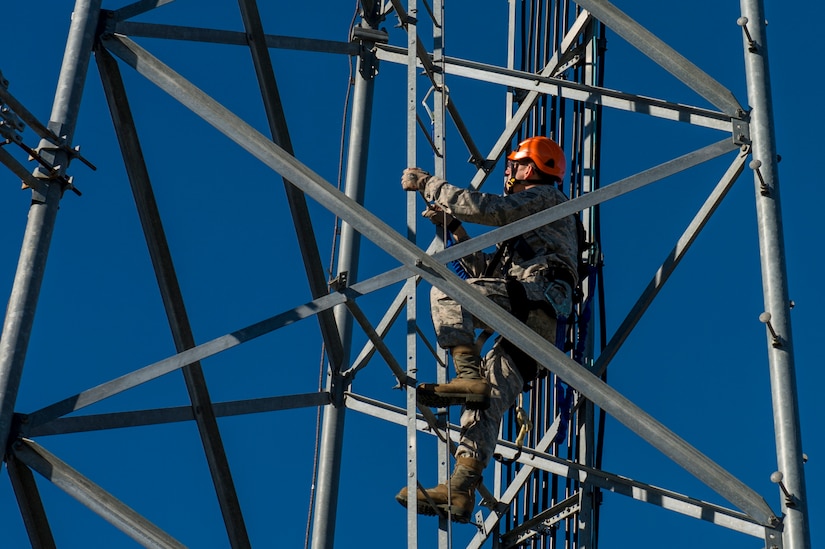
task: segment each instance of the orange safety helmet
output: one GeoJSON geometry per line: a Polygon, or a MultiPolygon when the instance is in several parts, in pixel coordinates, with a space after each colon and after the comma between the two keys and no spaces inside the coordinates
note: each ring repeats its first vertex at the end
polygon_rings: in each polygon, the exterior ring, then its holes
{"type": "Polygon", "coordinates": [[[533,161],[539,170],[544,174],[556,177],[560,180],[563,180],[566,169],[566,162],[564,152],[557,143],[546,137],[542,136],[536,136],[523,140],[516,149],[507,156],[507,160],[517,161],[525,159],[529,159],[533,161]]]}

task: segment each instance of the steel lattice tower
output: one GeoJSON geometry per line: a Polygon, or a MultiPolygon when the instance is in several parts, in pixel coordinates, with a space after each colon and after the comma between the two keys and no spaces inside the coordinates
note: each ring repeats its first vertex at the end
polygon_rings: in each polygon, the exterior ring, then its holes
{"type": "MultiPolygon", "coordinates": [[[[726,88],[606,0],[510,2],[501,20],[510,49],[495,63],[446,54],[453,47],[445,2],[360,2],[348,41],[271,34],[255,0],[238,0],[242,29],[230,31],[161,22],[165,0],[144,0],[113,8],[98,0],[77,0],[51,117],[42,125],[5,81],[0,83],[3,111],[1,161],[30,188],[33,198],[0,345],[0,438],[6,442],[6,465],[32,546],[56,546],[36,472],[145,547],[180,547],[187,541],[126,504],[49,448],[47,437],[178,423],[195,424],[229,547],[271,543],[251,536],[230,449],[237,441],[226,418],[320,410],[309,541],[314,548],[334,547],[345,472],[345,418],[358,414],[405,431],[406,481],[413,494],[421,475],[434,462],[441,480],[447,473],[458,428],[447,414],[417,409],[412,385],[435,370],[443,381],[446,359],[434,346],[424,292],[431,285],[445,291],[550,371],[524,397],[534,427],[522,448],[512,443],[519,428],[513,415],[504,422],[494,474],[482,485],[477,530],[467,545],[598,548],[601,491],[618,493],[764,540],[768,547],[810,548],[785,270],[763,7],[761,0],[740,0],[748,109],[726,88]],[[759,227],[767,341],[774,408],[782,509],[772,509],[763,497],[606,383],[607,367],[746,166],[753,172],[759,227]],[[86,160],[73,145],[81,101],[93,64],[97,69],[174,345],[174,352],[32,411],[18,409],[17,400],[59,205],[75,184],[68,171],[86,160]],[[283,215],[291,218],[298,265],[280,271],[299,272],[308,300],[296,291],[241,326],[219,325],[217,338],[196,337],[197,320],[187,305],[151,179],[154,175],[129,99],[131,83],[147,81],[283,180],[283,215]],[[469,186],[481,188],[520,138],[536,134],[551,136],[566,149],[571,169],[564,185],[570,202],[447,248],[422,228],[415,193],[408,194],[402,221],[376,210],[366,186],[370,159],[392,153],[398,163],[426,166],[445,178],[469,154],[469,186]],[[472,290],[445,266],[449,261],[580,211],[589,243],[585,257],[589,273],[576,314],[567,329],[570,348],[558,350],[472,290]],[[720,156],[731,160],[712,192],[618,328],[607,334],[602,280],[601,205],[720,156]],[[274,70],[273,50],[338,56],[352,60],[340,186],[319,174],[317,160],[292,145],[293,123],[278,84],[294,74],[274,70]],[[310,324],[326,364],[323,387],[215,402],[201,362],[292,330],[310,324]],[[602,133],[608,108],[719,131],[719,140],[608,185],[601,178],[602,133]],[[235,48],[251,59],[264,113],[251,124],[155,55],[152,47],[175,41],[235,48]],[[600,470],[606,416],[617,420],[730,503],[730,509],[600,470]],[[605,74],[605,37],[616,34],[713,106],[706,108],[612,90],[605,74]],[[82,410],[178,371],[182,372],[188,402],[161,408],[152,398],[137,410],[114,408],[84,415],[82,410]],[[386,395],[361,392],[355,382],[384,367],[403,391],[405,407],[386,395]],[[404,113],[403,159],[391,143],[376,145],[373,131],[388,123],[390,109],[404,113]],[[316,230],[318,218],[336,225],[334,269],[325,270],[316,230]],[[490,98],[496,101],[483,136],[461,105],[490,98]],[[34,174],[10,152],[19,148],[36,158],[34,174]],[[392,102],[382,96],[381,79],[391,81],[392,102]],[[26,143],[26,127],[40,136],[38,147],[26,143]],[[137,22],[157,10],[155,22],[137,22]]],[[[458,545],[447,519],[431,533],[411,508],[406,515],[407,547],[458,545]]]]}

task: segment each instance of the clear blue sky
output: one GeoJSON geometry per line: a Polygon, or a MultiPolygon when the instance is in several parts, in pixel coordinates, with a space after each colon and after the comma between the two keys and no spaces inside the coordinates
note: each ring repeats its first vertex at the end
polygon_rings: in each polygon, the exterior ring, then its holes
{"type": "MultiPolygon", "coordinates": [[[[752,177],[747,170],[610,367],[610,384],[764,496],[773,509],[779,510],[778,490],[768,478],[776,468],[765,334],[758,317],[763,308],[752,177]]],[[[69,168],[83,197],[68,194],[62,201],[16,409],[27,413],[175,353],[97,74],[91,67],[74,143],[99,168],[93,172],[77,161],[69,168]]],[[[130,70],[122,68],[196,340],[200,344],[310,300],[280,178],[130,70]]],[[[821,20],[825,7],[810,2],[804,13],[776,0],[766,1],[790,297],[797,303],[792,315],[813,547],[822,542],[825,443],[819,435],[825,411],[820,389],[825,377],[818,340],[825,297],[819,286],[819,207],[825,196],[816,162],[820,155],[814,136],[824,121],[813,103],[822,83],[817,71],[819,41],[799,20],[821,20]]],[[[191,547],[224,547],[225,534],[193,423],[41,438],[38,442],[191,547]]],[[[221,419],[220,426],[252,541],[256,547],[303,547],[309,505],[316,419],[315,409],[221,419]]],[[[612,334],[730,162],[730,156],[605,205],[603,223],[608,334],[612,334]]],[[[347,417],[336,547],[404,547],[406,515],[391,497],[405,482],[405,430],[350,411],[347,417]]],[[[273,50],[273,61],[297,157],[333,184],[338,180],[342,114],[349,67],[347,58],[273,50]]],[[[316,323],[311,319],[203,361],[212,398],[215,402],[317,391],[322,351],[316,323]]],[[[669,3],[646,0],[616,4],[730,89],[743,105],[746,101],[738,1],[669,3]]],[[[11,92],[44,122],[49,117],[71,12],[70,1],[17,2],[6,10],[0,66],[11,92]]],[[[764,542],[617,495],[604,494],[600,548],[705,546],[756,549],[764,542]]],[[[377,84],[366,206],[404,235],[404,199],[398,180],[405,163],[405,68],[384,63],[377,84]]],[[[266,125],[248,52],[238,47],[138,39],[140,43],[264,133],[266,125]]],[[[604,122],[602,180],[604,185],[726,137],[721,133],[608,110],[604,122]]],[[[607,471],[722,504],[717,496],[616,421],[608,418],[604,465],[607,471]]],[[[506,52],[506,2],[448,4],[446,46],[448,55],[503,65],[506,52]]],[[[706,107],[700,98],[608,32],[606,87],[706,107]]],[[[132,547],[135,543],[46,481],[38,482],[59,547],[132,547]]],[[[260,6],[267,33],[346,41],[354,3],[311,4],[311,10],[260,6]]],[[[10,293],[31,195],[9,171],[0,169],[0,294],[10,293]]],[[[474,88],[458,80],[447,84],[480,149],[489,150],[504,124],[503,93],[491,85],[474,88]]],[[[236,3],[176,1],[139,20],[242,30],[236,3]]],[[[87,413],[185,405],[188,399],[178,372],[88,408],[87,413]]],[[[355,391],[401,406],[404,401],[387,366],[376,360],[356,378],[355,391]]],[[[5,471],[0,477],[4,547],[25,547],[28,542],[5,471]]],[[[448,179],[461,186],[472,174],[464,147],[454,136],[448,146],[448,179]]],[[[322,208],[310,204],[323,262],[328,259],[334,220],[322,208]]],[[[361,280],[397,265],[387,255],[365,242],[361,280]]],[[[376,322],[399,288],[395,287],[358,300],[376,322]]],[[[435,478],[435,446],[424,437],[420,444],[423,483],[435,478]]],[[[425,519],[419,532],[422,547],[435,546],[435,520],[425,519]]],[[[407,45],[393,15],[386,23],[393,45],[407,45]]],[[[402,325],[389,336],[396,356],[403,356],[402,325]]],[[[474,530],[462,524],[454,530],[458,547],[474,530]]],[[[422,146],[418,161],[425,169],[433,164],[422,146]]],[[[422,362],[420,378],[427,377],[432,365],[422,362]]],[[[500,166],[488,184],[497,190],[500,166]]],[[[26,143],[36,145],[34,133],[26,129],[26,143]]],[[[104,1],[104,9],[126,4],[104,1]]],[[[356,350],[365,339],[356,331],[356,350]]]]}

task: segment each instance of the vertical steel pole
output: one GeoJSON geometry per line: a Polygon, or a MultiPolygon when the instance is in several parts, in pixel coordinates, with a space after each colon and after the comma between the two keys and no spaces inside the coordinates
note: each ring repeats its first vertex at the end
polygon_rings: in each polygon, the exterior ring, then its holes
{"type": "MultiPolygon", "coordinates": [[[[444,0],[433,0],[432,5],[433,27],[433,65],[441,70],[433,72],[433,82],[432,133],[431,138],[435,148],[433,152],[435,175],[446,179],[446,104],[449,99],[445,79],[445,41],[444,0]]],[[[449,443],[439,443],[437,449],[439,483],[448,484],[451,468],[451,451],[449,443]]],[[[451,547],[451,524],[448,518],[439,518],[438,547],[444,549],[451,547]]],[[[437,368],[437,382],[442,383],[447,381],[447,369],[437,368]]],[[[446,427],[449,422],[449,411],[438,415],[439,426],[446,427]]],[[[444,350],[439,350],[440,355],[449,365],[449,358],[444,350]]],[[[417,319],[419,310],[408,307],[408,311],[417,319]]],[[[411,291],[415,291],[415,286],[411,286],[411,291]]]]}
{"type": "MultiPolygon", "coordinates": [[[[599,135],[597,118],[602,114],[596,105],[582,105],[581,139],[579,146],[581,147],[580,166],[581,173],[575,175],[582,182],[579,191],[582,195],[596,189],[597,180],[596,171],[599,165],[597,154],[599,135]]],[[[575,535],[578,542],[577,549],[595,549],[596,530],[595,509],[599,502],[595,501],[596,488],[580,482],[577,487],[581,498],[575,535]]],[[[592,467],[595,463],[595,408],[592,402],[586,400],[576,415],[579,430],[577,436],[578,452],[577,463],[592,467]]],[[[589,25],[593,28],[592,36],[586,46],[585,52],[586,60],[581,73],[583,81],[588,85],[598,85],[598,71],[602,70],[600,66],[598,21],[592,20],[589,25]]],[[[592,371],[594,360],[594,339],[592,335],[596,317],[592,314],[588,322],[586,345],[582,364],[592,371]]],[[[593,208],[581,212],[581,217],[589,242],[595,242],[594,234],[595,224],[593,208]]],[[[582,302],[593,299],[586,282],[582,286],[583,295],[582,302]]],[[[571,188],[571,199],[575,195],[571,188]]]]}
{"type": "MultiPolygon", "coordinates": [[[[59,181],[36,169],[35,174],[42,181],[41,187],[34,190],[19,260],[0,340],[0,441],[4,450],[8,447],[13,414],[40,291],[59,204],[65,189],[59,181]]],[[[40,141],[41,156],[58,169],[59,175],[64,175],[71,157],[67,151],[72,141],[99,15],[101,0],[77,0],[74,10],[49,124],[49,128],[64,140],[65,148],[60,148],[45,140],[40,141]]]]}
{"type": "MultiPolygon", "coordinates": [[[[407,0],[407,18],[401,22],[407,29],[407,56],[406,139],[407,146],[406,161],[408,167],[417,166],[417,81],[418,69],[417,64],[418,36],[417,31],[418,5],[417,0],[407,0]]],[[[406,391],[406,413],[407,501],[407,548],[414,549],[418,547],[417,492],[418,479],[417,456],[417,414],[416,391],[409,386],[406,391]]],[[[416,380],[418,374],[417,363],[417,337],[415,328],[417,321],[417,300],[416,285],[411,277],[405,286],[407,331],[406,336],[406,363],[407,375],[416,380]]],[[[406,193],[406,210],[407,236],[410,241],[415,242],[418,213],[417,193],[406,193]]]]}
{"type": "MultiPolygon", "coordinates": [[[[312,543],[314,549],[329,549],[333,547],[338,494],[345,419],[344,394],[350,381],[341,374],[342,364],[331,364],[328,374],[327,386],[333,401],[324,411],[319,459],[312,543]]],[[[354,84],[345,187],[345,194],[360,204],[364,202],[366,175],[375,77],[378,62],[369,43],[365,43],[357,61],[354,84]]],[[[349,282],[357,282],[360,245],[360,235],[349,224],[343,223],[342,228],[337,271],[339,275],[346,272],[349,282]]],[[[343,346],[343,361],[347,362],[351,351],[352,319],[343,305],[334,310],[343,346]]],[[[365,7],[365,20],[361,23],[364,28],[374,28],[371,24],[370,10],[365,7]]]]}
{"type": "Polygon", "coordinates": [[[752,110],[750,123],[753,155],[751,166],[755,172],[756,201],[765,311],[768,315],[762,317],[771,323],[766,328],[778,466],[785,487],[792,497],[780,493],[784,518],[783,540],[785,549],[810,549],[810,541],[797,394],[784,247],[772,106],[764,6],[762,0],[741,0],[742,17],[739,22],[743,27],[748,98],[752,110]]]}

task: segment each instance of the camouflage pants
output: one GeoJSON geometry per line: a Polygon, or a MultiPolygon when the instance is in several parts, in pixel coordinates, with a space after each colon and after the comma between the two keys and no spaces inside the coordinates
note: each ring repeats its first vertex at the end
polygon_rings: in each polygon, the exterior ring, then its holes
{"type": "MultiPolygon", "coordinates": [[[[503,415],[516,401],[524,386],[524,380],[509,356],[497,342],[483,359],[482,369],[491,387],[491,403],[489,408],[482,411],[464,409],[461,418],[461,433],[456,456],[464,456],[476,459],[486,467],[493,453],[497,442],[503,415]]],[[[431,312],[439,346],[443,348],[451,348],[457,345],[473,345],[475,341],[475,329],[485,329],[485,325],[466,311],[457,303],[437,288],[433,288],[431,295],[431,312]]],[[[494,302],[509,312],[510,303],[504,279],[476,278],[467,281],[494,302]]],[[[551,343],[555,342],[556,320],[541,309],[530,310],[526,325],[551,343]]],[[[531,288],[526,284],[527,293],[542,295],[544,287],[531,288]]]]}
{"type": "Polygon", "coordinates": [[[516,401],[524,386],[523,379],[507,354],[500,350],[500,345],[496,345],[487,355],[484,360],[487,380],[491,385],[491,402],[489,408],[484,411],[464,409],[461,416],[461,432],[456,457],[462,456],[474,458],[479,461],[486,467],[492,455],[497,442],[503,415],[516,401]]]}

